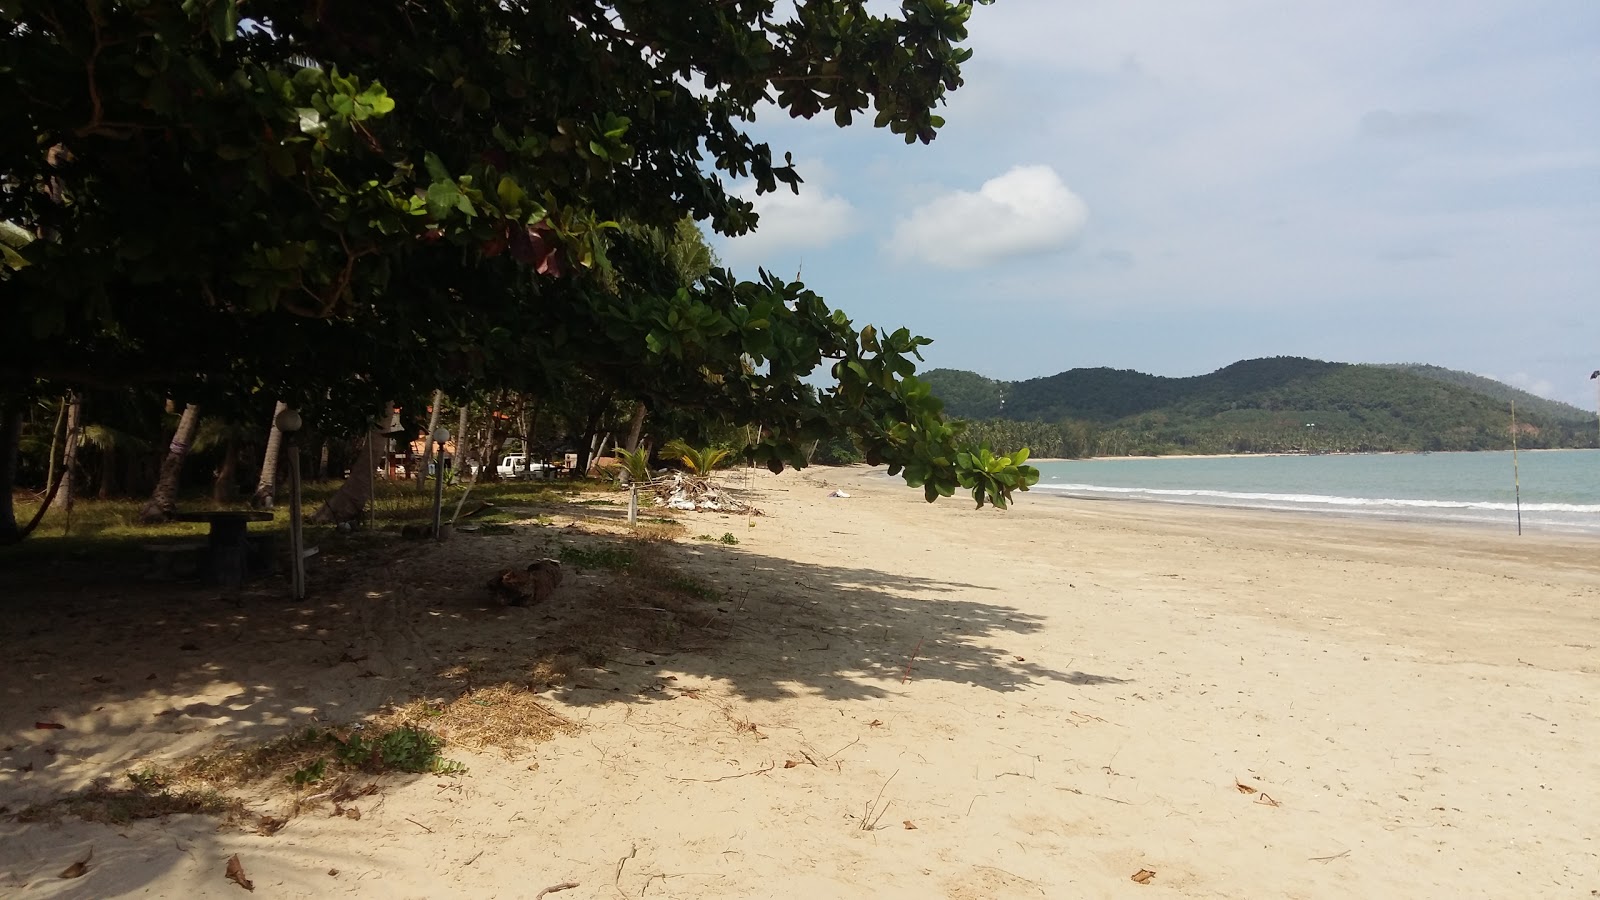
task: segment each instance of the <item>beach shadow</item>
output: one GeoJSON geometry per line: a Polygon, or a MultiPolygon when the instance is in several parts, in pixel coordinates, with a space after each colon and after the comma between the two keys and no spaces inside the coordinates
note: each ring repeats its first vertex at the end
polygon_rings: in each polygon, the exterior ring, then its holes
{"type": "Polygon", "coordinates": [[[233,602],[202,586],[144,582],[136,573],[86,562],[31,574],[0,568],[10,587],[0,599],[0,652],[10,674],[0,693],[0,815],[85,788],[89,776],[117,778],[145,761],[202,752],[219,739],[263,742],[310,723],[350,723],[419,696],[446,696],[504,680],[542,690],[536,679],[554,661],[581,660],[552,684],[555,698],[569,706],[654,703],[668,698],[661,686],[678,678],[716,681],[722,694],[765,703],[803,694],[841,701],[893,697],[933,680],[1009,694],[1051,682],[1088,688],[1125,683],[1113,674],[1054,669],[1008,649],[1009,639],[1042,632],[1048,620],[1006,604],[997,587],[896,573],[863,566],[799,563],[741,547],[707,542],[649,543],[581,528],[526,525],[493,536],[461,535],[443,545],[367,534],[341,547],[325,546],[308,601],[290,602],[280,582],[258,583],[233,602]],[[487,574],[541,557],[571,555],[572,549],[624,551],[650,563],[644,574],[565,566],[566,582],[551,600],[528,608],[500,607],[485,586],[487,574]]]}

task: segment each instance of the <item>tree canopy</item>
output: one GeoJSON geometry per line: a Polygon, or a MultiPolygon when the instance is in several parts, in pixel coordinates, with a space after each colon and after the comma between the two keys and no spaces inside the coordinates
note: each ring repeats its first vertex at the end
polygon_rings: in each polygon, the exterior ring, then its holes
{"type": "Polygon", "coordinates": [[[282,0],[0,0],[0,218],[33,240],[5,240],[2,318],[8,333],[29,336],[0,361],[0,392],[16,401],[42,384],[147,385],[214,408],[280,397],[321,420],[355,427],[394,398],[490,387],[549,393],[579,370],[650,404],[767,425],[751,456],[774,469],[803,464],[802,443],[850,430],[868,456],[935,498],[962,486],[999,505],[1038,476],[1019,461],[960,452],[960,424],[948,423],[914,367],[925,338],[856,326],[803,285],[764,274],[748,281],[716,268],[686,288],[669,255],[640,228],[672,229],[687,215],[734,236],[758,225],[750,200],[730,194],[726,179],[751,179],[759,192],[800,188],[800,173],[747,131],[758,115],[829,116],[841,127],[863,115],[910,143],[932,141],[944,122],[934,110],[960,83],[967,21],[977,0],[904,0],[898,16],[871,16],[859,0],[801,0],[781,14],[772,0],[541,0],[399,4],[282,0]],[[803,380],[826,365],[838,384],[820,392],[803,380]]]}

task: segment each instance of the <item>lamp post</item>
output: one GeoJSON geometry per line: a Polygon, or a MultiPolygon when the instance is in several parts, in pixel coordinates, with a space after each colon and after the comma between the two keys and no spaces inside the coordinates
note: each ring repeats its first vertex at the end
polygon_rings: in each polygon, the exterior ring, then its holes
{"type": "Polygon", "coordinates": [[[293,408],[286,408],[275,417],[275,424],[289,444],[290,481],[290,523],[291,592],[295,601],[304,599],[306,592],[304,564],[305,558],[303,540],[300,456],[297,444],[297,433],[303,426],[302,416],[293,408]]]}
{"type": "Polygon", "coordinates": [[[444,475],[444,446],[451,436],[447,428],[440,427],[429,436],[435,445],[434,464],[434,474],[435,480],[433,510],[433,538],[437,541],[441,540],[442,494],[444,475]]]}

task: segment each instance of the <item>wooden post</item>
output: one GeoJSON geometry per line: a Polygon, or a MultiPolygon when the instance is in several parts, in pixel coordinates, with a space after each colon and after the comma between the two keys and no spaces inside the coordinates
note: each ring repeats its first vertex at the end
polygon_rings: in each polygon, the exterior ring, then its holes
{"type": "Polygon", "coordinates": [[[289,442],[290,508],[290,522],[291,589],[295,600],[303,600],[306,594],[305,565],[305,552],[303,536],[303,518],[302,511],[300,453],[297,441],[291,436],[289,442]]]}
{"type": "Polygon", "coordinates": [[[1513,456],[1514,479],[1517,531],[1519,537],[1522,533],[1522,523],[1520,505],[1520,479],[1518,465],[1518,452],[1517,431],[1515,415],[1515,403],[1513,398],[1511,402],[1511,429],[1513,456]]]}
{"type": "Polygon", "coordinates": [[[636,527],[638,519],[638,484],[633,482],[630,486],[630,491],[628,513],[628,524],[636,527]]]}
{"type": "Polygon", "coordinates": [[[441,539],[442,494],[444,475],[444,442],[439,440],[436,444],[435,465],[435,484],[433,504],[433,537],[436,542],[441,539]]]}

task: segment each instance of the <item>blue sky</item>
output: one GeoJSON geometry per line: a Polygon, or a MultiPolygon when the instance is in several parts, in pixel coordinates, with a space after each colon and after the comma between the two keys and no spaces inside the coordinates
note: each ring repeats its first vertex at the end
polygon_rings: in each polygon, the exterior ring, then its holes
{"type": "Polygon", "coordinates": [[[722,261],[749,277],[759,265],[804,280],[861,324],[903,325],[935,339],[928,362],[1015,380],[1082,366],[1108,366],[1171,375],[1201,374],[1242,358],[1290,354],[1353,362],[1427,362],[1484,374],[1591,409],[1596,401],[1589,373],[1600,366],[1600,6],[1596,0],[1206,0],[1002,0],[973,14],[966,86],[950,98],[946,127],[932,145],[907,146],[888,132],[764,114],[753,129],[777,151],[793,151],[806,182],[800,194],[761,197],[762,227],[754,236],[713,241],[722,261]]]}

